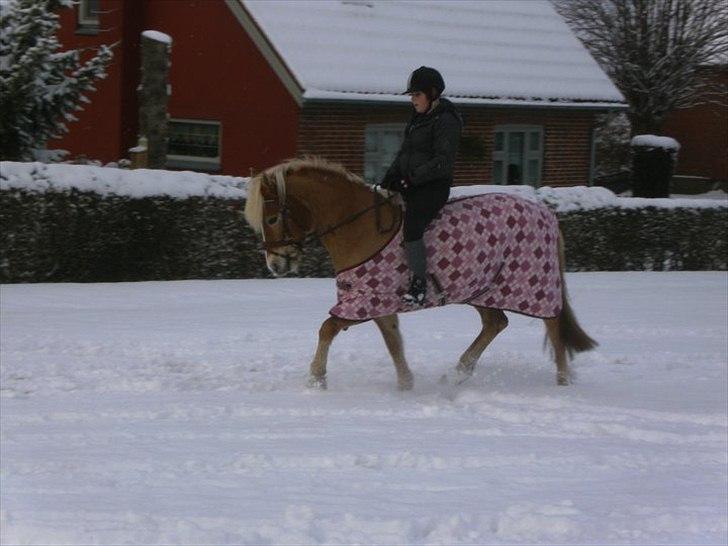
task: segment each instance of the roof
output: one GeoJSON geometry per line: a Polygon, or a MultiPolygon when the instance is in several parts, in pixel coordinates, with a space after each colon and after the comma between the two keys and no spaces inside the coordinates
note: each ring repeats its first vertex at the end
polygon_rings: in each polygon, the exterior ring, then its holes
{"type": "Polygon", "coordinates": [[[495,104],[569,105],[603,107],[624,104],[624,98],[547,0],[465,1],[461,0],[421,1],[378,0],[227,0],[230,5],[238,1],[252,21],[299,90],[302,99],[406,101],[402,95],[410,72],[421,65],[433,66],[442,73],[447,85],[445,94],[459,103],[495,104]]]}

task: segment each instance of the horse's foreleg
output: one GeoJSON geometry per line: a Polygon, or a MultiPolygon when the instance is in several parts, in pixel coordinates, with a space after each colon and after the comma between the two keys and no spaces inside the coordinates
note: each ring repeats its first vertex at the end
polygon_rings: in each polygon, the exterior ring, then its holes
{"type": "Polygon", "coordinates": [[[552,345],[554,358],[557,368],[557,384],[563,386],[571,384],[571,372],[568,364],[566,348],[560,333],[560,317],[544,319],[547,335],[552,345]]]}
{"type": "Polygon", "coordinates": [[[483,352],[499,333],[505,329],[508,324],[508,320],[504,312],[498,309],[475,307],[481,317],[482,324],[482,328],[480,333],[462,355],[456,368],[456,373],[464,379],[472,375],[476,364],[483,352]]]}
{"type": "Polygon", "coordinates": [[[322,389],[326,389],[326,371],[329,347],[337,334],[342,330],[356,322],[342,320],[332,316],[325,320],[322,324],[319,331],[319,340],[313,360],[310,367],[310,371],[309,386],[322,389]]]}
{"type": "Polygon", "coordinates": [[[382,334],[386,345],[393,359],[397,375],[399,390],[410,390],[413,386],[413,375],[405,359],[401,334],[399,328],[399,322],[396,314],[377,318],[374,319],[382,334]]]}

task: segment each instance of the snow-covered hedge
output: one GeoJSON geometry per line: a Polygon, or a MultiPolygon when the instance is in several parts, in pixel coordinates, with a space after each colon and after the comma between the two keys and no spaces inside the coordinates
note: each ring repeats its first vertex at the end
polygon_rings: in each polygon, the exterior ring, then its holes
{"type": "MultiPolygon", "coordinates": [[[[83,166],[1,162],[0,167],[0,282],[95,281],[260,277],[268,276],[257,239],[242,217],[247,179],[186,172],[117,169],[83,166]]],[[[568,269],[575,270],[727,269],[728,203],[717,200],[620,198],[603,188],[547,188],[479,186],[453,189],[454,196],[491,191],[507,191],[545,202],[558,213],[567,244],[568,269]]],[[[334,274],[325,251],[318,244],[310,244],[302,270],[304,276],[329,276],[334,274]]]]}

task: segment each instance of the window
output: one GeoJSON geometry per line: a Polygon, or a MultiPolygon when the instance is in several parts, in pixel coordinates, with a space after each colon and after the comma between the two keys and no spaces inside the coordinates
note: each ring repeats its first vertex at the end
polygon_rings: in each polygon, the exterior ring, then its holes
{"type": "Polygon", "coordinates": [[[80,31],[86,30],[96,32],[98,31],[99,25],[100,0],[80,0],[78,6],[78,26],[80,31]]]}
{"type": "Polygon", "coordinates": [[[405,124],[371,124],[366,126],[365,135],[365,144],[364,177],[366,181],[373,184],[381,181],[384,175],[391,164],[400,148],[402,142],[405,124]]]}
{"type": "Polygon", "coordinates": [[[174,168],[183,168],[207,171],[215,171],[220,169],[221,163],[221,123],[212,121],[186,120],[170,120],[167,162],[167,166],[174,168]]]}
{"type": "Polygon", "coordinates": [[[496,127],[494,136],[492,184],[525,184],[538,187],[541,182],[542,161],[543,153],[543,128],[536,126],[525,126],[513,125],[496,127]]]}

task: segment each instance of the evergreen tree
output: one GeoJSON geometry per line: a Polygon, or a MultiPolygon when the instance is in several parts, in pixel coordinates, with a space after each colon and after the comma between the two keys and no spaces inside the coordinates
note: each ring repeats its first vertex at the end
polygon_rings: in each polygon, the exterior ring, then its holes
{"type": "Polygon", "coordinates": [[[86,63],[81,63],[79,50],[62,51],[56,35],[59,25],[57,10],[62,7],[72,7],[72,0],[12,0],[3,4],[0,16],[0,159],[13,160],[31,160],[33,149],[43,148],[47,140],[67,132],[66,122],[77,120],[73,113],[82,109],[82,104],[90,102],[85,93],[95,90],[94,81],[106,77],[106,68],[113,55],[108,46],[102,46],[86,63]]]}

